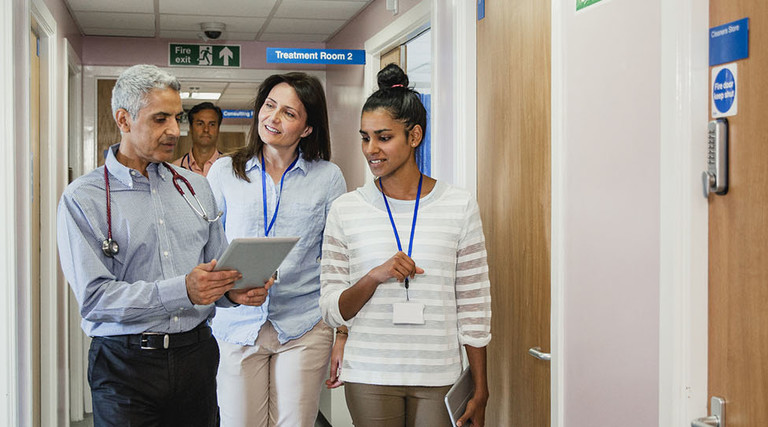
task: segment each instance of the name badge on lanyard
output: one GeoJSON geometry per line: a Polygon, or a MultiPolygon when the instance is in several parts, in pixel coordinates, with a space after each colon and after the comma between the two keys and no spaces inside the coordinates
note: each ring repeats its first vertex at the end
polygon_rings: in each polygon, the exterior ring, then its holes
{"type": "MultiPolygon", "coordinates": [[[[409,285],[409,279],[407,276],[404,281],[404,285],[406,293],[406,302],[396,303],[393,304],[393,324],[425,324],[424,312],[425,304],[421,303],[410,301],[408,293],[409,285]]],[[[407,255],[411,257],[413,246],[414,235],[423,180],[423,174],[420,174],[415,204],[409,244],[407,255]]],[[[396,239],[398,250],[402,252],[402,247],[392,213],[390,208],[382,185],[381,178],[379,178],[379,183],[384,201],[394,233],[396,239]]]]}
{"type": "Polygon", "coordinates": [[[425,306],[423,303],[408,301],[409,302],[393,303],[393,324],[417,324],[421,325],[425,324],[424,312],[425,306]]]}

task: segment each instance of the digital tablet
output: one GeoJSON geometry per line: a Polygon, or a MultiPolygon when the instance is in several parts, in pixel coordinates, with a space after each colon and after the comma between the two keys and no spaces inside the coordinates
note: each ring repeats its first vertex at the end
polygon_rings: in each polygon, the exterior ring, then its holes
{"type": "MultiPolygon", "coordinates": [[[[474,392],[474,384],[469,366],[461,374],[455,383],[450,389],[446,395],[444,400],[453,426],[455,426],[457,421],[464,414],[468,402],[471,398],[474,392]]],[[[470,423],[465,425],[472,425],[470,423]]]]}
{"type": "Polygon", "coordinates": [[[235,282],[234,289],[258,287],[263,287],[265,282],[274,274],[280,265],[298,241],[299,237],[261,237],[257,238],[237,238],[232,241],[218,261],[214,270],[238,270],[244,277],[235,282]]]}

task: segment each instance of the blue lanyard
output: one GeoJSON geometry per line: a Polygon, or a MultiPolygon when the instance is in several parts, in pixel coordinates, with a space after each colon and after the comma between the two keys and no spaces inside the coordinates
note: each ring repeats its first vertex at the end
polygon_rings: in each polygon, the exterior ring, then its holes
{"type": "MultiPolygon", "coordinates": [[[[414,210],[412,225],[408,250],[407,255],[411,257],[415,229],[419,204],[422,188],[423,174],[420,174],[414,210]]],[[[383,185],[379,177],[379,185],[394,233],[396,239],[398,250],[402,252],[402,247],[398,232],[395,224],[391,210],[388,204],[387,198],[384,192],[383,185]]],[[[407,293],[409,286],[409,280],[407,276],[404,281],[404,285],[407,293]]]]}
{"type": "Polygon", "coordinates": [[[287,173],[293,169],[297,162],[299,157],[297,156],[296,158],[283,173],[280,182],[280,189],[277,201],[271,221],[267,227],[267,205],[266,182],[266,177],[264,157],[262,152],[261,157],[261,170],[262,182],[263,204],[264,225],[265,231],[264,236],[267,237],[273,226],[277,216],[282,192],[284,179],[287,173]]]}

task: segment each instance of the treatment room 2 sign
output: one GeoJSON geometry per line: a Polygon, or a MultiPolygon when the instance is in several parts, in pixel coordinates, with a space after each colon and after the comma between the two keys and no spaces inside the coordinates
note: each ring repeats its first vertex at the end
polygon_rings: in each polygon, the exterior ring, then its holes
{"type": "Polygon", "coordinates": [[[306,49],[284,48],[267,48],[267,63],[283,63],[306,64],[324,64],[347,65],[365,65],[365,50],[343,49],[306,49]]]}

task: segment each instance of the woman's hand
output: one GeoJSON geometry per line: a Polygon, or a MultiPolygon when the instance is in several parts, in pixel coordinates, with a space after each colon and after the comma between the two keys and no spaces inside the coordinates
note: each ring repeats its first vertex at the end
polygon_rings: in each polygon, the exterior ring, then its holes
{"type": "Polygon", "coordinates": [[[227,296],[232,302],[243,305],[256,306],[262,305],[266,300],[269,288],[274,284],[274,278],[271,278],[265,282],[265,286],[261,287],[238,289],[232,289],[227,292],[227,296]]]}
{"type": "Polygon", "coordinates": [[[468,402],[465,412],[457,421],[457,426],[461,427],[466,425],[470,425],[473,427],[483,427],[485,424],[485,412],[488,396],[479,396],[475,395],[468,402]],[[468,420],[470,424],[467,424],[468,420]]]}
{"type": "Polygon", "coordinates": [[[408,277],[412,278],[417,274],[423,274],[424,270],[416,266],[414,261],[403,252],[399,251],[392,257],[384,263],[370,271],[368,275],[380,284],[392,278],[402,282],[408,277]]]}
{"type": "Polygon", "coordinates": [[[339,379],[343,360],[344,349],[347,337],[347,333],[336,333],[336,340],[333,346],[330,361],[330,375],[326,382],[327,389],[333,389],[343,385],[343,382],[339,379]]]}

